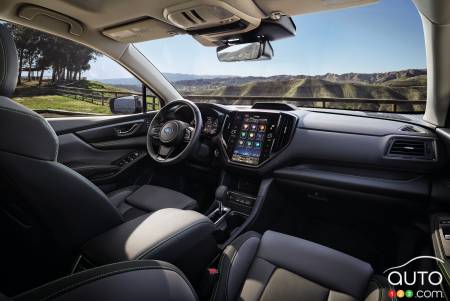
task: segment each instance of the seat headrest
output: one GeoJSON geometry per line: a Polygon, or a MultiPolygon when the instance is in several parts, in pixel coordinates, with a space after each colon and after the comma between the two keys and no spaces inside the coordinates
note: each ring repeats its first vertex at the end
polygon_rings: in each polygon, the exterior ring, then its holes
{"type": "Polygon", "coordinates": [[[0,151],[3,151],[42,160],[48,160],[52,161],[56,160],[58,152],[58,139],[54,131],[46,120],[38,114],[8,98],[12,95],[16,87],[18,74],[18,63],[17,52],[13,38],[9,30],[4,24],[0,24],[0,130],[0,151]]]}
{"type": "Polygon", "coordinates": [[[17,52],[13,38],[8,28],[4,24],[0,24],[0,96],[10,97],[13,93],[16,87],[18,74],[18,63],[17,52]]]}

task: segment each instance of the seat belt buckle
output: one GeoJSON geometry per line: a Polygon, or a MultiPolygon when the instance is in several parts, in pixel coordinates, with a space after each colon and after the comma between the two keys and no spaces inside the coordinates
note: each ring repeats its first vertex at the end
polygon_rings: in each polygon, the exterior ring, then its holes
{"type": "Polygon", "coordinates": [[[201,300],[205,298],[205,300],[210,296],[214,289],[217,284],[219,277],[219,270],[216,268],[214,268],[210,267],[212,268],[207,268],[206,272],[203,277],[201,282],[199,294],[201,298],[200,297],[201,300]]]}

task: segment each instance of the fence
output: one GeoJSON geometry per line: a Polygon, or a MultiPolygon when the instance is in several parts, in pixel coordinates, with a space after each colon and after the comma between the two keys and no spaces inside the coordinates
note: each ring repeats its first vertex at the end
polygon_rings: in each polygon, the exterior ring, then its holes
{"type": "MultiPolygon", "coordinates": [[[[424,111],[426,102],[422,100],[413,101],[409,100],[381,99],[359,98],[334,98],[296,97],[262,96],[225,96],[203,95],[185,95],[186,98],[195,102],[206,102],[219,103],[227,105],[251,105],[257,102],[285,102],[300,107],[304,106],[320,108],[343,109],[355,109],[381,111],[398,112],[424,111]]],[[[77,99],[101,105],[108,105],[110,99],[130,95],[142,95],[142,93],[132,91],[127,92],[89,89],[65,86],[55,86],[57,94],[67,95],[77,99]]],[[[150,105],[149,109],[154,110],[159,109],[159,98],[150,94],[147,98],[147,105],[150,105]]]]}
{"type": "MultiPolygon", "coordinates": [[[[81,88],[65,86],[58,85],[60,86],[55,86],[55,92],[58,94],[69,96],[75,99],[85,101],[104,106],[105,105],[109,105],[109,100],[114,98],[131,95],[135,95],[142,96],[142,93],[131,91],[127,92],[123,91],[115,91],[101,90],[81,88]]],[[[156,110],[159,106],[159,101],[157,96],[151,95],[147,95],[147,104],[150,104],[152,110],[156,110]]]]}

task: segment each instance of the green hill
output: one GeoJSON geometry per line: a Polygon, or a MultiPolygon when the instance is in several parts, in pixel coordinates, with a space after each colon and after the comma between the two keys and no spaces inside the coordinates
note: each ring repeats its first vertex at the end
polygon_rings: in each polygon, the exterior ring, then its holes
{"type": "Polygon", "coordinates": [[[203,85],[191,85],[187,87],[180,85],[176,86],[186,95],[203,95],[226,96],[271,96],[294,97],[303,97],[320,98],[324,97],[335,98],[358,98],[381,99],[422,100],[426,99],[426,75],[420,75],[415,77],[389,80],[383,83],[376,83],[372,84],[364,83],[346,82],[332,81],[311,77],[299,79],[276,80],[259,80],[249,81],[239,85],[221,85],[220,83],[203,85]]]}

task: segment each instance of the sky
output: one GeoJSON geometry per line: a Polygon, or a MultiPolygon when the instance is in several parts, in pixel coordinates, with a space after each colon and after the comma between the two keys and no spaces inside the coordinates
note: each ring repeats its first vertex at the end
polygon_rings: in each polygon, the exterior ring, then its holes
{"type": "MultiPolygon", "coordinates": [[[[318,75],[328,73],[342,74],[350,72],[369,73],[393,71],[414,68],[426,68],[425,53],[422,24],[417,10],[411,0],[380,0],[378,4],[346,9],[297,16],[293,18],[297,28],[297,33],[295,37],[272,42],[274,57],[269,61],[222,63],[217,60],[215,48],[202,46],[190,36],[185,35],[135,44],[140,50],[161,72],[213,75],[266,76],[281,74],[295,74],[318,75]]],[[[106,57],[101,57],[91,64],[93,68],[85,75],[89,78],[118,78],[131,76],[128,72],[106,57]]]]}

